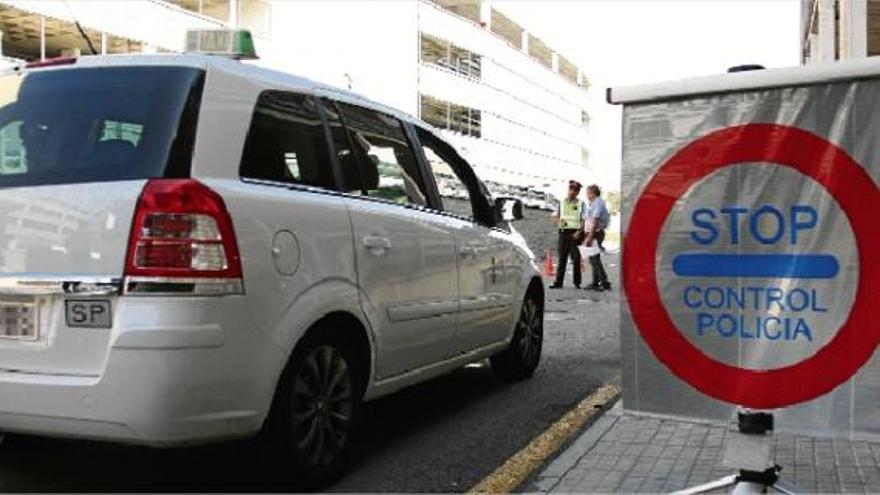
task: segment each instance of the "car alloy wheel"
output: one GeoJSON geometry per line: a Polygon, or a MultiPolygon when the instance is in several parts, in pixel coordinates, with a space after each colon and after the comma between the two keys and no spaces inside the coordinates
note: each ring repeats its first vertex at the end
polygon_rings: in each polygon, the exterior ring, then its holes
{"type": "Polygon", "coordinates": [[[295,448],[306,469],[320,470],[329,468],[338,461],[349,440],[354,416],[354,385],[351,371],[344,355],[335,347],[328,345],[320,345],[311,350],[303,360],[293,379],[291,395],[290,424],[295,448]]]}
{"type": "Polygon", "coordinates": [[[519,337],[518,345],[521,356],[523,360],[527,365],[531,366],[539,360],[542,346],[543,334],[543,327],[540,312],[537,303],[533,299],[529,298],[524,303],[522,307],[516,333],[519,337]]]}
{"type": "Polygon", "coordinates": [[[502,352],[489,358],[493,369],[500,377],[506,379],[520,380],[532,377],[539,363],[541,355],[543,342],[543,309],[542,300],[537,297],[535,293],[531,292],[526,295],[518,318],[514,327],[514,333],[509,346],[502,352]]]}

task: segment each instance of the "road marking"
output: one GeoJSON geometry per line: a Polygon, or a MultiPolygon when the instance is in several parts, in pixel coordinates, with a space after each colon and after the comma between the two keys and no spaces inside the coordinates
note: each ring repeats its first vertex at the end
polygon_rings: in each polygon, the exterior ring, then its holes
{"type": "Polygon", "coordinates": [[[540,435],[509,459],[500,467],[469,490],[469,494],[490,493],[509,493],[518,487],[568,440],[580,431],[584,424],[601,410],[603,406],[617,397],[620,392],[619,386],[614,384],[606,384],[584,399],[540,435]]]}

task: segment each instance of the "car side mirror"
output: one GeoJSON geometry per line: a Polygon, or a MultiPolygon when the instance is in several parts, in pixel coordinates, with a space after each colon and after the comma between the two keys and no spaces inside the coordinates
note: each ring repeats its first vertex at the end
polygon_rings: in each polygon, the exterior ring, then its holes
{"type": "Polygon", "coordinates": [[[523,219],[523,205],[520,199],[506,197],[495,198],[495,203],[496,217],[504,221],[514,221],[523,219]]]}

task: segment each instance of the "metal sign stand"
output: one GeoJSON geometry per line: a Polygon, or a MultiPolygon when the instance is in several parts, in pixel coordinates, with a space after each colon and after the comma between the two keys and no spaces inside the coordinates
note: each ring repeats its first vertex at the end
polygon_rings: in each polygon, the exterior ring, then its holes
{"type": "Polygon", "coordinates": [[[725,466],[739,470],[739,474],[730,475],[714,481],[676,492],[677,495],[694,495],[703,493],[716,492],[731,488],[733,494],[749,494],[774,492],[793,495],[804,492],[798,487],[780,479],[781,466],[770,462],[770,444],[774,427],[773,415],[769,413],[740,410],[737,414],[738,431],[732,433],[723,462],[725,466]]]}

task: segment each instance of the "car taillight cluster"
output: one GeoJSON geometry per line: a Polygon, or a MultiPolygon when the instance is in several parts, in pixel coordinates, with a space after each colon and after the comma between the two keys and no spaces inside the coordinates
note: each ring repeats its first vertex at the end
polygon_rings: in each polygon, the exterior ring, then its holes
{"type": "Polygon", "coordinates": [[[214,272],[224,270],[228,265],[222,240],[216,221],[206,214],[151,213],[146,216],[135,248],[134,263],[135,268],[189,269],[214,272]]]}
{"type": "Polygon", "coordinates": [[[134,216],[126,261],[125,276],[138,283],[141,288],[148,287],[151,281],[166,289],[175,282],[193,288],[193,293],[200,293],[195,286],[201,280],[214,283],[223,282],[227,285],[219,293],[234,292],[228,287],[240,287],[242,275],[241,263],[231,220],[221,196],[199,182],[191,179],[154,179],[147,182],[139,199],[134,216]]]}

